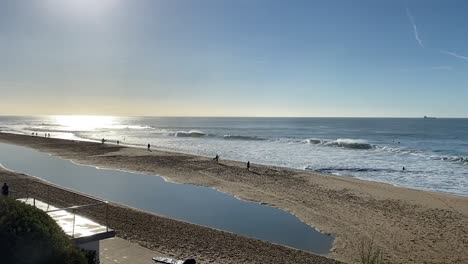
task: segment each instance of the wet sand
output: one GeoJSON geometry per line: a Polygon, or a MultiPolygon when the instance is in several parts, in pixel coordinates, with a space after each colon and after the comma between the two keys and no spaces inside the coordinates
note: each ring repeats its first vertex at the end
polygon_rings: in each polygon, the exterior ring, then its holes
{"type": "MultiPolygon", "coordinates": [[[[386,184],[308,172],[299,170],[252,164],[250,172],[245,167],[245,163],[221,160],[219,164],[206,157],[154,150],[150,152],[145,149],[87,142],[83,142],[0,133],[0,142],[17,144],[30,147],[84,164],[160,175],[170,181],[214,187],[219,190],[236,196],[242,199],[267,204],[290,212],[307,224],[336,237],[331,257],[351,264],[359,260],[359,242],[372,238],[383,251],[385,263],[468,263],[468,197],[459,196],[401,188],[386,184]]],[[[279,246],[274,246],[286,250],[279,253],[278,249],[239,249],[246,245],[233,241],[247,239],[231,234],[235,239],[216,241],[234,250],[232,254],[223,253],[221,247],[207,251],[201,250],[201,254],[220,256],[213,261],[218,262],[222,256],[227,257],[222,263],[260,263],[256,255],[275,256],[273,262],[282,259],[282,263],[296,263],[285,260],[297,252],[308,255],[311,259],[305,258],[297,263],[316,263],[314,255],[279,246]],[[247,260],[235,262],[235,255],[244,256],[251,255],[251,260],[247,260]]],[[[137,236],[134,240],[141,239],[140,243],[145,245],[145,238],[137,236]]],[[[210,237],[200,231],[196,235],[202,237],[210,237]]],[[[188,247],[174,245],[176,251],[188,247]]],[[[157,244],[155,250],[161,251],[157,244]]],[[[193,250],[199,247],[189,247],[193,250]]]]}

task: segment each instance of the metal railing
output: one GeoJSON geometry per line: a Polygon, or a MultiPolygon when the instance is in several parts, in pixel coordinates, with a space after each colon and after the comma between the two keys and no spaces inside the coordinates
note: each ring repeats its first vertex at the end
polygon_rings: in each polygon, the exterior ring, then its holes
{"type": "Polygon", "coordinates": [[[108,208],[109,206],[107,201],[102,201],[104,202],[101,202],[93,204],[89,204],[77,206],[73,206],[65,208],[59,208],[51,210],[47,210],[46,213],[50,213],[62,211],[71,211],[73,215],[73,226],[71,238],[75,238],[75,230],[76,218],[76,214],[77,210],[88,207],[96,206],[104,204],[106,205],[106,223],[105,228],[106,226],[106,232],[109,232],[108,217],[108,208]]]}
{"type": "Polygon", "coordinates": [[[6,182],[9,186],[9,197],[15,199],[24,199],[25,203],[31,202],[32,206],[37,207],[36,200],[46,204],[45,213],[51,213],[61,211],[70,212],[73,216],[73,225],[71,237],[75,239],[75,233],[76,217],[77,213],[85,217],[93,220],[105,226],[107,232],[109,232],[109,204],[108,202],[92,196],[74,191],[51,183],[47,183],[39,180],[28,178],[19,178],[15,176],[1,175],[0,173],[0,183],[6,182]],[[100,207],[105,205],[105,209],[100,207]],[[54,209],[49,210],[50,206],[54,209]]]}

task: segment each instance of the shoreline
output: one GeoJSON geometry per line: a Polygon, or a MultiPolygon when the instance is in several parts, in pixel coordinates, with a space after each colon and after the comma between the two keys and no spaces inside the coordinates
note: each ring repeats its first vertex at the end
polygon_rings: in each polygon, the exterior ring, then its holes
{"type": "Polygon", "coordinates": [[[139,148],[81,141],[72,141],[59,139],[0,133],[0,141],[7,143],[25,146],[85,165],[108,169],[116,169],[131,172],[145,173],[149,176],[156,174],[165,180],[176,183],[206,186],[233,196],[237,199],[275,207],[293,214],[301,221],[323,233],[332,235],[336,237],[330,257],[341,261],[352,262],[359,256],[356,247],[358,240],[372,237],[379,246],[383,248],[385,261],[396,263],[421,262],[468,262],[468,257],[463,254],[468,248],[468,197],[396,187],[390,184],[316,173],[294,169],[253,164],[253,173],[244,169],[245,164],[235,161],[223,160],[218,164],[212,162],[210,158],[166,151],[153,149],[153,153],[139,148]],[[449,226],[441,226],[430,220],[435,217],[450,222],[462,230],[453,229],[449,226]],[[398,238],[390,236],[398,233],[398,238]]]}
{"type": "MultiPolygon", "coordinates": [[[[385,181],[381,181],[373,179],[367,179],[362,177],[349,175],[338,175],[331,173],[325,173],[312,170],[306,170],[307,166],[300,168],[290,167],[264,163],[252,163],[256,165],[289,170],[295,170],[301,172],[307,172],[312,174],[316,174],[333,177],[352,179],[360,181],[371,182],[381,184],[386,184],[394,187],[412,190],[444,194],[455,196],[468,198],[468,194],[466,195],[450,192],[440,191],[424,188],[419,188],[401,185],[394,183],[385,181]]],[[[167,149],[160,149],[155,146],[151,151],[155,151],[200,157],[211,160],[214,157],[201,154],[196,154],[167,149]]],[[[127,148],[138,149],[146,151],[147,149],[146,144],[126,144],[124,141],[117,144],[113,142],[109,142],[105,145],[127,148]]],[[[56,139],[65,140],[69,141],[86,142],[101,144],[100,140],[82,137],[76,137],[76,139],[53,138],[56,139]]],[[[244,161],[227,159],[223,159],[222,161],[244,164],[246,163],[244,161]]],[[[26,136],[30,135],[19,132],[15,133],[9,132],[2,132],[0,129],[0,133],[26,136]]],[[[131,171],[123,169],[120,171],[124,171],[132,173],[143,173],[153,175],[153,173],[146,173],[142,171],[131,171]]],[[[155,175],[163,178],[165,181],[179,184],[179,182],[173,181],[161,175],[155,175]]],[[[102,169],[109,169],[113,170],[116,168],[110,168],[102,167],[102,169]]],[[[213,188],[221,193],[223,191],[213,188]]],[[[89,165],[99,169],[100,167],[89,165]]],[[[87,165],[85,164],[77,164],[80,165],[87,165]]],[[[67,159],[69,160],[73,162],[73,160],[67,159]]],[[[232,195],[232,194],[226,193],[232,195]]]]}

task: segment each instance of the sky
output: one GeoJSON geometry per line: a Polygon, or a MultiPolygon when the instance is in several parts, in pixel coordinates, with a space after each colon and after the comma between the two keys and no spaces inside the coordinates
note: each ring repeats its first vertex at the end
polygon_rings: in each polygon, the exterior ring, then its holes
{"type": "Polygon", "coordinates": [[[322,0],[138,0],[0,0],[0,115],[60,115],[187,116],[236,116],[371,117],[419,117],[424,115],[442,117],[468,117],[468,1],[458,0],[391,0],[322,0]]]}

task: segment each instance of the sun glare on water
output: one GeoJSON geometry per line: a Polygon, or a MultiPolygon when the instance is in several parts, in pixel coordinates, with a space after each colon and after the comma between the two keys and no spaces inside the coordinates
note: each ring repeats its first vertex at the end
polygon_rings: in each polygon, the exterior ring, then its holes
{"type": "Polygon", "coordinates": [[[115,123],[115,117],[109,116],[86,116],[54,116],[53,119],[56,123],[64,128],[64,129],[74,131],[89,131],[98,129],[108,127],[115,123]]]}

